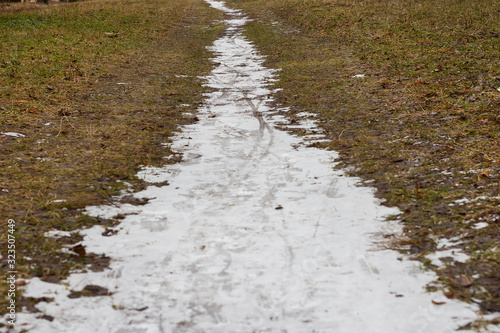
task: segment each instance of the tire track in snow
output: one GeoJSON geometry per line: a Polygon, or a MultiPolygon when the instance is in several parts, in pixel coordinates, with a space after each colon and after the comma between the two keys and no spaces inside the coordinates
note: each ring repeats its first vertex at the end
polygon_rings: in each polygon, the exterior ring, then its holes
{"type": "Polygon", "coordinates": [[[146,168],[140,175],[150,182],[169,181],[170,187],[151,187],[135,196],[152,198],[146,206],[88,207],[89,214],[106,217],[128,212],[116,236],[104,238],[100,227],[84,230],[87,251],[106,254],[113,258],[109,271],[101,273],[83,272],[71,274],[67,282],[69,287],[49,284],[33,279],[27,289],[26,296],[55,298],[53,303],[40,303],[39,308],[46,314],[56,318],[51,322],[38,318],[37,314],[20,314],[18,321],[35,332],[135,332],[385,332],[450,332],[468,320],[475,318],[473,307],[449,300],[446,305],[436,306],[430,301],[439,296],[424,293],[424,285],[435,277],[419,270],[415,263],[406,260],[398,261],[398,254],[391,251],[374,250],[374,241],[379,240],[385,227],[399,228],[396,224],[382,223],[383,217],[396,211],[379,205],[371,189],[356,187],[358,181],[330,168],[335,153],[304,147],[301,140],[281,131],[273,130],[273,125],[279,121],[269,106],[273,94],[268,86],[275,72],[262,66],[263,59],[242,35],[242,28],[248,20],[241,12],[227,8],[222,2],[209,0],[210,5],[227,13],[226,32],[213,46],[215,68],[205,83],[214,89],[199,112],[200,122],[186,127],[176,139],[173,148],[184,154],[183,162],[163,168],[146,168]],[[69,289],[78,290],[89,284],[104,286],[114,293],[108,297],[68,299],[69,289]]]}
{"type": "Polygon", "coordinates": [[[269,141],[265,148],[265,149],[260,158],[264,158],[265,156],[269,154],[270,148],[272,145],[274,140],[274,136],[272,127],[267,123],[263,117],[262,112],[258,111],[262,101],[261,99],[256,106],[251,99],[247,97],[248,95],[244,92],[245,99],[251,108],[252,114],[259,122],[259,129],[258,142],[261,141],[264,136],[266,129],[269,135],[269,141]]]}

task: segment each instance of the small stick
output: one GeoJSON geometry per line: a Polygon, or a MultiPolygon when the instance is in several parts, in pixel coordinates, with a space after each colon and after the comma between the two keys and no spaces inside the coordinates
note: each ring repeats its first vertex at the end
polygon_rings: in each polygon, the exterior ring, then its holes
{"type": "Polygon", "coordinates": [[[316,235],[319,225],[319,223],[321,216],[320,216],[317,221],[316,227],[315,230],[313,237],[314,239],[316,236],[316,235]]]}

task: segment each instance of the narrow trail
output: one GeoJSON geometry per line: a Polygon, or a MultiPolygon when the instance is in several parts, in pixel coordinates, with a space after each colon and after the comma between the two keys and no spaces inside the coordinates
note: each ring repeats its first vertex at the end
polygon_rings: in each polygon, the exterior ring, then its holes
{"type": "Polygon", "coordinates": [[[26,296],[55,298],[53,303],[40,303],[39,308],[55,320],[36,319],[40,314],[20,314],[18,322],[34,332],[114,332],[118,333],[189,332],[435,332],[452,332],[461,325],[475,318],[474,307],[446,299],[444,305],[435,305],[432,301],[442,301],[440,294],[425,294],[424,286],[435,277],[418,269],[417,265],[392,251],[377,249],[376,243],[387,228],[398,229],[397,225],[382,221],[384,217],[397,211],[380,205],[370,189],[356,186],[358,181],[331,169],[335,153],[306,147],[301,139],[274,128],[279,119],[271,108],[272,92],[268,86],[275,79],[273,71],[262,66],[263,59],[252,44],[242,36],[242,28],[248,19],[241,12],[227,8],[222,2],[208,0],[212,6],[227,13],[226,32],[213,45],[215,69],[205,80],[214,91],[207,95],[206,102],[199,112],[199,123],[185,127],[171,148],[184,155],[181,163],[163,168],[147,168],[139,175],[150,182],[168,181],[170,186],[152,186],[135,196],[151,198],[149,203],[140,207],[128,205],[91,207],[87,209],[90,215],[108,217],[126,214],[113,237],[104,237],[100,227],[85,230],[84,244],[89,252],[104,253],[113,259],[109,270],[101,273],[85,272],[71,274],[67,287],[46,283],[34,278],[27,287],[26,296]],[[88,285],[98,285],[113,292],[112,296],[68,299],[69,289],[80,290],[88,285]]]}

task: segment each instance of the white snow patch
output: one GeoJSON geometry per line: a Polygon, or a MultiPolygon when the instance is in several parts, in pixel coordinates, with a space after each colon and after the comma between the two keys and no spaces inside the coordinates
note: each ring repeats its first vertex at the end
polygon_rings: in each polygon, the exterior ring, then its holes
{"type": "Polygon", "coordinates": [[[445,250],[440,250],[426,256],[431,262],[434,265],[440,267],[445,267],[445,263],[440,259],[447,258],[451,258],[453,263],[453,261],[455,261],[463,263],[467,262],[470,258],[470,256],[457,249],[449,249],[445,250]]]}
{"type": "Polygon", "coordinates": [[[7,136],[16,137],[25,137],[26,135],[20,133],[12,132],[3,132],[1,133],[0,134],[7,136]]]}
{"type": "Polygon", "coordinates": [[[474,229],[481,229],[489,226],[489,223],[484,222],[480,222],[478,223],[477,223],[473,226],[471,227],[474,229]]]}
{"type": "Polygon", "coordinates": [[[49,231],[44,233],[45,238],[46,237],[55,238],[69,237],[71,236],[71,232],[58,230],[51,230],[49,231]]]}
{"type": "Polygon", "coordinates": [[[463,263],[467,262],[470,258],[469,254],[464,253],[459,246],[463,241],[458,237],[448,239],[436,239],[437,245],[437,251],[426,256],[427,259],[431,260],[431,263],[439,267],[443,267],[446,265],[445,262],[450,262],[457,261],[463,263]],[[445,260],[440,260],[445,258],[445,260]]]}
{"type": "Polygon", "coordinates": [[[137,214],[141,211],[140,207],[129,204],[123,204],[119,206],[118,205],[114,206],[94,206],[85,208],[85,213],[89,215],[106,219],[110,219],[118,215],[122,215],[137,214]]]}
{"type": "Polygon", "coordinates": [[[297,117],[309,117],[316,118],[317,116],[316,114],[307,112],[301,112],[296,114],[297,117]]]}

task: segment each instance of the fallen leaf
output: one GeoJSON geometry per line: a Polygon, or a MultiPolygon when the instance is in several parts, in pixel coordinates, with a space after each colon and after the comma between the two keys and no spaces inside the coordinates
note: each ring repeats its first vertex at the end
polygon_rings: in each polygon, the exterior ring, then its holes
{"type": "Polygon", "coordinates": [[[483,178],[489,178],[489,173],[490,169],[486,169],[482,171],[479,176],[483,178]]]}
{"type": "Polygon", "coordinates": [[[419,196],[422,192],[419,188],[419,184],[417,183],[415,183],[415,192],[416,196],[419,196]]]}
{"type": "Polygon", "coordinates": [[[54,276],[46,275],[45,275],[41,277],[40,280],[49,283],[59,283],[60,281],[60,279],[54,276]]]}
{"type": "Polygon", "coordinates": [[[52,322],[54,319],[54,317],[49,315],[46,315],[46,314],[39,317],[36,318],[48,320],[50,322],[52,322]]]}
{"type": "Polygon", "coordinates": [[[108,228],[109,227],[105,227],[105,231],[100,235],[107,237],[114,235],[118,232],[117,230],[113,230],[108,228]]]}
{"type": "Polygon", "coordinates": [[[109,289],[96,285],[87,285],[83,288],[82,293],[82,295],[85,296],[106,296],[112,294],[107,290],[109,289]]]}
{"type": "Polygon", "coordinates": [[[213,114],[208,117],[210,118],[215,118],[216,116],[216,114],[213,114]]]}
{"type": "Polygon", "coordinates": [[[79,298],[81,297],[81,293],[75,292],[73,292],[68,295],[66,296],[71,299],[79,298]]]}
{"type": "Polygon", "coordinates": [[[446,302],[440,301],[431,300],[433,301],[431,302],[435,305],[442,305],[446,304],[446,302]]]}
{"type": "Polygon", "coordinates": [[[80,291],[72,291],[67,297],[71,299],[83,297],[102,296],[108,296],[113,294],[106,288],[96,285],[87,285],[80,291]]]}
{"type": "Polygon", "coordinates": [[[78,245],[77,245],[71,248],[71,250],[81,256],[85,256],[86,255],[86,251],[84,247],[80,244],[78,245]]]}
{"type": "Polygon", "coordinates": [[[470,287],[472,284],[472,280],[468,277],[463,275],[457,278],[458,283],[459,283],[464,287],[470,287]]]}
{"type": "Polygon", "coordinates": [[[445,291],[443,292],[444,296],[446,296],[448,298],[454,298],[454,292],[451,290],[447,290],[449,291],[445,291]]]}
{"type": "Polygon", "coordinates": [[[26,285],[26,284],[25,280],[19,280],[15,282],[15,285],[18,286],[22,286],[26,285]]]}
{"type": "Polygon", "coordinates": [[[148,306],[145,306],[141,308],[131,309],[133,310],[141,312],[149,308],[148,306]]]}

